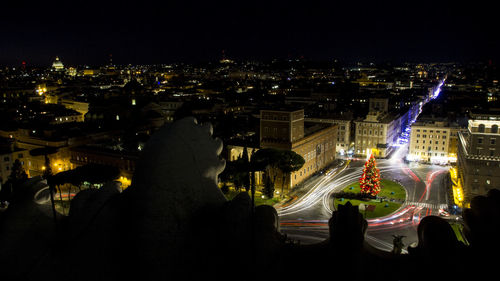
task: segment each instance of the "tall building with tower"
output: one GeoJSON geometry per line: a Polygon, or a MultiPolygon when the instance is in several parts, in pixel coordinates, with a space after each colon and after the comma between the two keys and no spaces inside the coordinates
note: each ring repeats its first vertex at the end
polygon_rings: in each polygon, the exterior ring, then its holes
{"type": "MultiPolygon", "coordinates": [[[[313,123],[305,122],[303,109],[271,109],[271,110],[260,110],[260,144],[261,148],[272,148],[286,150],[291,150],[302,156],[306,162],[300,171],[293,172],[286,181],[287,191],[294,186],[315,173],[325,168],[335,160],[337,133],[338,125],[327,123],[313,123]]],[[[277,177],[276,185],[281,187],[281,177],[277,177]]]]}
{"type": "Polygon", "coordinates": [[[494,113],[489,112],[487,113],[475,113],[471,114],[466,132],[459,132],[457,168],[458,174],[458,185],[463,188],[465,205],[467,205],[473,197],[480,195],[484,195],[491,189],[500,186],[500,134],[499,130],[500,122],[500,112],[494,113]]]}

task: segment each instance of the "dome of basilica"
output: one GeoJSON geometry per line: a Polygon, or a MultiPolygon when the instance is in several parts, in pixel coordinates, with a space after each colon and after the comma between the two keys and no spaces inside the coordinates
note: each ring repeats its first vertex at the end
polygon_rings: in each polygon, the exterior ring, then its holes
{"type": "Polygon", "coordinates": [[[57,72],[58,70],[62,70],[64,69],[64,65],[63,64],[57,56],[56,59],[53,63],[52,66],[53,70],[54,68],[57,72]]]}

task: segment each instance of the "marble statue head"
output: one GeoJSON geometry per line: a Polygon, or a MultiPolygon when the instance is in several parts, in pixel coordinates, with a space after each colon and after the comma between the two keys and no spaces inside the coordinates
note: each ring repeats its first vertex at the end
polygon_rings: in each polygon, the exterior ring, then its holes
{"type": "Polygon", "coordinates": [[[136,166],[133,182],[133,187],[156,192],[156,196],[168,196],[167,201],[180,196],[178,193],[186,194],[186,200],[207,204],[227,201],[217,185],[217,176],[225,169],[225,160],[218,157],[223,149],[222,140],[212,138],[213,128],[211,124],[199,124],[195,118],[187,117],[176,122],[165,126],[155,133],[146,144],[141,157],[136,166]]]}

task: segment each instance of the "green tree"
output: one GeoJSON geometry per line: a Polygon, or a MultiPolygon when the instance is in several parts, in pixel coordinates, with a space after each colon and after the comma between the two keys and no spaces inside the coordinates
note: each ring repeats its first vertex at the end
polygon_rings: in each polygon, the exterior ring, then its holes
{"type": "Polygon", "coordinates": [[[10,180],[16,185],[25,181],[28,177],[26,173],[23,168],[22,163],[18,160],[20,159],[16,159],[11,169],[11,173],[9,177],[9,181],[10,180]]]}
{"type": "Polygon", "coordinates": [[[257,168],[252,160],[252,159],[255,154],[255,147],[252,151],[249,163],[250,177],[250,183],[251,189],[250,187],[251,193],[252,207],[254,207],[255,201],[255,189],[256,191],[255,176],[256,168],[257,168]]]}
{"type": "Polygon", "coordinates": [[[283,196],[284,188],[285,184],[290,177],[290,174],[301,169],[305,162],[304,158],[300,155],[293,151],[289,150],[283,150],[279,152],[280,157],[278,163],[278,167],[282,173],[282,185],[281,196],[283,196]]]}
{"type": "Polygon", "coordinates": [[[247,146],[245,144],[240,162],[240,171],[242,178],[242,183],[247,193],[250,189],[250,180],[251,172],[250,174],[251,167],[248,152],[247,146]]]}
{"type": "Polygon", "coordinates": [[[255,172],[260,171],[265,173],[265,184],[268,184],[269,191],[272,188],[274,194],[274,182],[271,178],[271,172],[272,168],[276,166],[279,159],[279,154],[277,150],[269,148],[265,148],[257,151],[252,152],[252,156],[250,160],[250,164],[252,173],[251,177],[253,181],[252,186],[252,206],[254,206],[255,186],[255,172]]]}
{"type": "MultiPolygon", "coordinates": [[[[234,161],[227,161],[225,167],[225,169],[219,174],[219,178],[221,182],[226,183],[230,181],[232,181],[234,174],[234,161]]],[[[226,185],[227,187],[227,184],[226,185]]]]}
{"type": "Polygon", "coordinates": [[[263,192],[265,196],[271,199],[274,197],[274,193],[275,189],[273,182],[272,182],[270,177],[267,175],[265,178],[264,183],[264,187],[263,192]]]}
{"type": "Polygon", "coordinates": [[[45,168],[43,172],[43,177],[47,182],[49,186],[49,190],[52,210],[54,222],[57,223],[57,219],[56,214],[54,196],[55,190],[55,186],[52,182],[52,173],[50,160],[47,154],[46,153],[44,157],[45,163],[45,168]]]}
{"type": "Polygon", "coordinates": [[[251,160],[254,171],[263,171],[271,177],[273,173],[273,183],[275,181],[276,173],[274,173],[273,168],[276,168],[278,164],[280,158],[280,154],[278,150],[270,148],[264,148],[256,151],[251,160]]]}
{"type": "Polygon", "coordinates": [[[0,193],[0,201],[7,201],[10,203],[15,200],[16,196],[21,193],[21,189],[23,184],[28,177],[26,173],[23,168],[22,163],[17,158],[11,168],[11,172],[5,184],[2,185],[2,189],[0,193]]]}

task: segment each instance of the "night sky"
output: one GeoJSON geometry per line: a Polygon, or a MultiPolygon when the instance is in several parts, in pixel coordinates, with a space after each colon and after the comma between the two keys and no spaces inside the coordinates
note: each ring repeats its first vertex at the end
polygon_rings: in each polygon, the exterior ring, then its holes
{"type": "Polygon", "coordinates": [[[192,1],[186,0],[157,3],[146,1],[127,2],[97,1],[68,1],[62,4],[38,3],[19,1],[2,8],[0,20],[0,65],[19,65],[24,60],[30,65],[49,66],[57,54],[66,65],[97,64],[106,64],[111,53],[115,64],[151,64],[187,61],[186,62],[218,60],[224,49],[227,57],[239,59],[304,58],[319,60],[340,59],[346,61],[415,61],[432,62],[461,61],[498,59],[500,25],[496,19],[496,10],[487,1],[324,1],[320,2],[310,1],[233,1],[229,3],[214,1],[192,1]]]}

